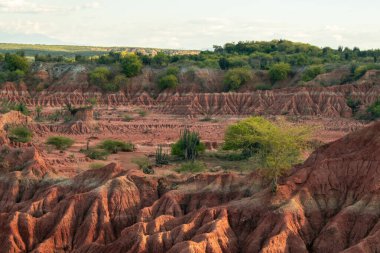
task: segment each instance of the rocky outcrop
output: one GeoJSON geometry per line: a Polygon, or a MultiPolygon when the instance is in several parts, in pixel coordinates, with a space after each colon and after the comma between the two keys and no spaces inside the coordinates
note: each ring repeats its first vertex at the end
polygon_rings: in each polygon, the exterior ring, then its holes
{"type": "MultiPolygon", "coordinates": [[[[294,168],[290,175],[281,180],[277,193],[273,194],[258,174],[244,175],[230,173],[206,173],[195,175],[148,176],[139,171],[110,164],[101,169],[88,170],[70,178],[52,177],[45,165],[41,163],[34,163],[33,169],[44,167],[45,172],[36,176],[26,173],[31,167],[5,173],[0,179],[0,252],[200,252],[378,252],[380,243],[379,210],[380,154],[380,122],[318,149],[305,163],[294,168]]],[[[32,160],[36,160],[36,156],[28,156],[32,160]]]]}

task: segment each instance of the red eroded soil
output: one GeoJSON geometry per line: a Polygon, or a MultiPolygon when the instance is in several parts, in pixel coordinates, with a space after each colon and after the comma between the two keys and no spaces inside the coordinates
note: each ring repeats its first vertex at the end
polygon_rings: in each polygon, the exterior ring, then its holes
{"type": "MultiPolygon", "coordinates": [[[[119,161],[98,169],[85,169],[90,162],[79,155],[78,149],[85,144],[86,137],[93,134],[92,122],[78,121],[72,124],[83,124],[91,132],[73,131],[65,134],[77,139],[79,143],[64,153],[46,151],[43,141],[47,136],[62,131],[71,124],[58,124],[54,127],[41,123],[30,123],[36,134],[34,145],[14,146],[3,134],[2,159],[0,183],[0,252],[216,252],[376,252],[380,250],[379,204],[380,132],[380,122],[346,136],[320,148],[302,165],[298,166],[286,177],[282,178],[278,192],[273,195],[265,180],[255,173],[243,174],[232,172],[210,172],[193,175],[176,173],[168,167],[156,168],[156,175],[146,175],[130,162],[131,158],[151,151],[142,141],[137,152],[112,156],[109,161],[119,161]]],[[[151,140],[152,147],[160,141],[172,141],[179,132],[178,121],[201,128],[210,129],[209,139],[217,142],[221,140],[216,133],[227,124],[220,119],[214,123],[202,122],[193,118],[186,119],[172,118],[168,127],[157,126],[162,122],[153,123],[155,117],[165,120],[164,116],[152,114],[135,122],[119,122],[120,126],[99,132],[99,140],[111,136],[124,139],[143,138],[146,130],[142,131],[138,125],[143,124],[157,130],[158,135],[151,140]]],[[[336,130],[340,133],[349,132],[364,127],[345,120],[337,125],[335,121],[324,119],[300,119],[294,119],[311,124],[322,122],[325,127],[320,131],[330,133],[336,130]]],[[[4,126],[13,121],[25,122],[31,120],[19,113],[12,112],[1,117],[0,125],[4,126]]],[[[114,120],[110,126],[118,125],[114,120]]],[[[231,122],[238,119],[227,119],[231,122]]]]}
{"type": "MultiPolygon", "coordinates": [[[[360,98],[363,108],[377,99],[380,89],[375,83],[379,76],[377,71],[369,71],[358,83],[328,87],[317,87],[311,82],[308,87],[289,88],[267,91],[251,91],[246,87],[236,93],[221,93],[221,73],[197,73],[198,77],[218,92],[214,93],[193,83],[174,91],[152,95],[149,85],[154,85],[154,72],[145,69],[141,76],[132,79],[127,91],[111,94],[103,94],[95,87],[90,86],[87,79],[88,71],[84,65],[40,66],[36,74],[43,85],[49,82],[51,86],[40,92],[31,92],[25,83],[5,83],[0,90],[0,98],[26,103],[33,111],[36,105],[43,105],[43,120],[35,122],[33,113],[29,118],[17,112],[0,115],[0,253],[32,252],[36,253],[65,252],[89,253],[106,252],[197,252],[380,252],[380,236],[379,216],[380,123],[369,125],[354,120],[347,102],[348,97],[360,98]],[[274,121],[285,120],[292,124],[312,126],[315,130],[313,140],[327,145],[320,147],[301,165],[296,166],[289,174],[281,179],[278,192],[273,194],[266,180],[257,173],[215,170],[196,174],[178,174],[171,165],[155,169],[155,175],[146,175],[131,161],[135,158],[153,154],[158,144],[167,149],[176,141],[184,127],[198,132],[209,150],[216,150],[221,146],[227,126],[249,115],[264,115],[274,121]],[[136,152],[114,154],[106,161],[93,161],[79,151],[86,147],[88,139],[93,147],[106,138],[133,142],[137,148],[136,152]],[[96,97],[98,101],[93,110],[83,110],[67,122],[45,119],[67,103],[77,106],[89,105],[87,99],[96,97]],[[13,124],[26,124],[34,132],[33,144],[12,143],[8,138],[6,129],[13,124]],[[56,135],[68,136],[76,141],[67,151],[60,152],[46,145],[47,137],[56,135]],[[103,168],[88,169],[95,163],[103,163],[103,168]],[[147,91],[141,89],[141,83],[147,84],[147,91]]],[[[318,77],[323,80],[331,78],[327,75],[318,77]]]]}

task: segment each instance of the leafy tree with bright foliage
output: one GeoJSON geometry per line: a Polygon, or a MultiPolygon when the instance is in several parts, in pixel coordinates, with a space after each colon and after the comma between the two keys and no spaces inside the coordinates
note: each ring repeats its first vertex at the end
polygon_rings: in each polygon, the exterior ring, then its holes
{"type": "Polygon", "coordinates": [[[276,125],[262,117],[252,117],[241,121],[228,127],[225,136],[225,140],[224,149],[229,150],[241,150],[244,155],[251,158],[255,163],[272,182],[273,190],[277,190],[277,184],[278,178],[291,168],[292,166],[300,161],[300,156],[309,134],[309,130],[302,127],[280,126],[276,125]]]}

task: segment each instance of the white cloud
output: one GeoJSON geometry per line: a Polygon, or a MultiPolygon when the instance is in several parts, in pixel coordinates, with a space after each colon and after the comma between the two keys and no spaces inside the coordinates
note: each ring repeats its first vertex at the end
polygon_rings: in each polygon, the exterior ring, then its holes
{"type": "Polygon", "coordinates": [[[78,11],[82,10],[91,9],[95,9],[100,7],[100,3],[96,1],[89,2],[73,6],[63,7],[45,4],[44,5],[35,3],[31,1],[19,0],[0,0],[0,12],[9,13],[38,13],[57,12],[78,11]]]}
{"type": "Polygon", "coordinates": [[[54,8],[49,6],[41,5],[35,3],[29,2],[31,1],[27,2],[23,0],[0,0],[0,12],[15,13],[34,13],[49,12],[54,10],[54,8]]]}
{"type": "Polygon", "coordinates": [[[88,3],[87,3],[79,5],[69,8],[67,9],[69,10],[73,10],[77,11],[89,9],[96,9],[100,7],[100,3],[98,2],[90,2],[88,3]]]}

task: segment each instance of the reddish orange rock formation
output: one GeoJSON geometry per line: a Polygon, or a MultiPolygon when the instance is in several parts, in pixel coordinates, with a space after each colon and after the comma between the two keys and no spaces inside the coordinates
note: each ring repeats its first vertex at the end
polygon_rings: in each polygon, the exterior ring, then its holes
{"type": "Polygon", "coordinates": [[[140,171],[122,168],[116,164],[110,164],[101,169],[88,170],[69,178],[62,177],[44,163],[43,157],[33,147],[21,148],[21,152],[11,147],[9,153],[2,158],[8,161],[11,169],[2,172],[0,179],[0,252],[174,252],[372,252],[380,251],[379,201],[380,169],[380,122],[318,149],[305,163],[294,168],[290,175],[281,180],[278,192],[274,195],[262,182],[260,176],[253,174],[244,176],[232,173],[209,173],[163,177],[145,175],[140,171]],[[15,160],[12,152],[17,152],[19,157],[15,160]]]}

